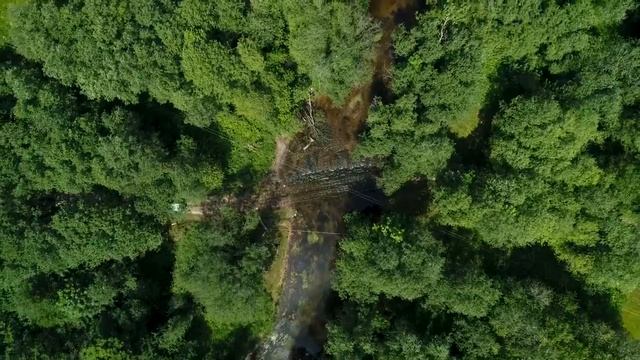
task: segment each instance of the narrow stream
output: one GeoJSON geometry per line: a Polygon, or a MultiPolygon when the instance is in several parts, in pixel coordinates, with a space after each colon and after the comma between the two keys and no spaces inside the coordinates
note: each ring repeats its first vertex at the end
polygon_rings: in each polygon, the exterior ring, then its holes
{"type": "Polygon", "coordinates": [[[343,107],[335,107],[327,97],[319,97],[313,100],[313,110],[322,114],[312,136],[309,131],[300,134],[289,144],[285,158],[279,168],[277,176],[281,181],[282,191],[288,194],[281,206],[292,209],[291,227],[285,272],[278,306],[277,321],[272,333],[254,354],[257,359],[274,360],[297,359],[320,359],[326,337],[326,304],[331,292],[331,276],[336,254],[336,244],[344,230],[343,217],[346,212],[381,204],[385,199],[376,191],[371,162],[353,162],[351,155],[368,114],[368,110],[374,95],[389,85],[386,75],[392,62],[391,45],[391,35],[403,13],[414,7],[415,0],[373,0],[370,6],[370,14],[382,23],[383,35],[377,46],[372,80],[366,85],[355,88],[343,107]]]}

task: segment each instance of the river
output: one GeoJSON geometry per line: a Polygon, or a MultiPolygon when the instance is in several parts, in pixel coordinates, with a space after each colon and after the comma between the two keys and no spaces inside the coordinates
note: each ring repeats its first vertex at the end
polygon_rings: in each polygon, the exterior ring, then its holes
{"type": "Polygon", "coordinates": [[[387,75],[392,62],[391,35],[398,21],[402,20],[403,14],[413,8],[415,1],[407,0],[373,0],[370,6],[370,15],[381,22],[383,35],[377,45],[372,77],[370,83],[354,88],[343,106],[335,107],[327,97],[316,97],[307,108],[307,115],[319,119],[290,142],[285,149],[278,147],[277,176],[280,181],[281,191],[288,194],[280,205],[289,209],[289,238],[275,327],[271,334],[254,354],[255,358],[269,360],[302,359],[321,359],[323,346],[326,339],[326,308],[331,292],[331,276],[336,254],[336,244],[344,230],[343,217],[347,211],[360,210],[369,206],[380,206],[384,200],[380,193],[375,191],[375,182],[372,174],[373,164],[365,161],[354,162],[350,156],[357,143],[358,136],[364,125],[374,95],[381,95],[389,85],[387,75]]]}

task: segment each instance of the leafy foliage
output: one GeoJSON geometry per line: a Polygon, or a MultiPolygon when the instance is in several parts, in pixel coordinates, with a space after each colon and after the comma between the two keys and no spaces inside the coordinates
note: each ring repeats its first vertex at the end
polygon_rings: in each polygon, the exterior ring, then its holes
{"type": "Polygon", "coordinates": [[[285,1],[286,5],[288,23],[291,33],[289,42],[291,54],[304,72],[308,74],[316,91],[321,94],[329,96],[336,104],[342,104],[353,87],[369,81],[373,70],[374,42],[380,38],[381,33],[377,26],[366,14],[366,3],[333,1],[329,2],[305,0],[307,1],[285,1]]]}
{"type": "Polygon", "coordinates": [[[638,344],[622,332],[617,302],[638,287],[638,171],[637,132],[638,82],[631,80],[640,65],[637,39],[621,31],[621,22],[632,22],[638,6],[629,1],[537,1],[467,2],[431,1],[409,29],[401,29],[394,35],[395,60],[391,96],[376,100],[358,154],[385,160],[378,182],[385,192],[402,199],[420,183],[429,186],[431,201],[421,219],[396,224],[393,233],[430,235],[435,252],[405,247],[412,256],[426,258],[434,268],[431,279],[416,277],[392,259],[403,248],[390,236],[378,236],[374,230],[399,215],[387,213],[377,220],[347,220],[349,231],[339,253],[334,287],[343,301],[329,325],[329,340],[325,350],[334,358],[526,359],[637,359],[638,344]],[[400,291],[391,286],[380,289],[378,278],[393,279],[393,285],[409,284],[420,292],[400,291]],[[509,258],[518,251],[530,254],[530,267],[509,258]],[[536,256],[535,248],[548,249],[546,257],[536,256]],[[550,259],[558,265],[545,269],[550,259]]]}
{"type": "MultiPolygon", "coordinates": [[[[503,63],[516,64],[528,72],[548,74],[558,79],[585,68],[581,81],[567,86],[561,93],[573,88],[581,92],[577,100],[584,101],[584,109],[565,109],[567,116],[580,126],[578,141],[593,141],[588,132],[599,116],[616,117],[621,109],[600,110],[596,107],[620,103],[619,99],[603,100],[597,89],[611,89],[612,83],[624,78],[623,93],[636,92],[628,87],[637,87],[626,80],[632,70],[623,66],[621,58],[637,59],[637,51],[608,33],[604,34],[598,31],[621,21],[632,4],[628,1],[611,1],[604,4],[588,1],[562,4],[554,1],[533,0],[524,2],[508,1],[496,3],[445,1],[432,6],[425,13],[418,16],[417,24],[410,30],[400,31],[395,38],[396,63],[392,75],[395,101],[376,107],[361,149],[363,154],[381,156],[389,159],[380,182],[387,193],[393,193],[404,183],[418,177],[434,179],[446,165],[453,152],[451,137],[468,138],[480,124],[490,122],[494,84],[503,63]],[[596,63],[608,63],[611,71],[602,71],[596,68],[596,63]],[[603,56],[612,52],[617,60],[604,60],[603,56]],[[595,106],[585,99],[591,96],[599,98],[595,106]],[[583,124],[578,120],[587,115],[589,121],[583,124]]],[[[522,127],[531,126],[522,122],[522,127]]]]}
{"type": "MultiPolygon", "coordinates": [[[[355,87],[370,83],[383,25],[369,17],[369,1],[208,0],[10,0],[0,6],[0,357],[11,359],[240,359],[250,353],[272,325],[275,308],[263,285],[263,275],[274,253],[255,212],[222,206],[200,222],[169,225],[184,217],[172,210],[227,192],[250,190],[270,170],[277,137],[297,132],[300,107],[314,95],[341,106],[355,87]]],[[[392,199],[392,207],[346,217],[346,236],[340,240],[333,285],[338,298],[329,311],[327,355],[337,359],[636,359],[640,346],[623,333],[622,325],[633,331],[628,315],[622,321],[615,310],[640,287],[640,166],[640,50],[637,31],[638,4],[631,0],[593,1],[514,0],[479,2],[430,0],[415,18],[399,12],[395,20],[408,20],[393,35],[393,67],[384,77],[392,92],[374,100],[357,156],[381,159],[379,185],[392,199]],[[429,202],[424,213],[410,218],[396,201],[422,185],[429,202]]]]}
{"type": "Polygon", "coordinates": [[[242,326],[254,326],[263,331],[268,329],[273,313],[273,306],[262,282],[262,274],[268,266],[269,250],[262,244],[250,244],[251,232],[255,230],[259,222],[256,216],[244,218],[230,209],[222,208],[218,219],[213,223],[194,224],[183,230],[177,245],[174,278],[174,287],[177,293],[186,292],[192,294],[196,301],[204,305],[205,317],[215,330],[225,331],[242,326]]]}
{"type": "Polygon", "coordinates": [[[380,224],[369,225],[365,220],[353,217],[346,221],[351,230],[349,236],[340,242],[340,259],[336,266],[337,275],[335,288],[341,296],[361,301],[374,301],[379,294],[411,300],[423,296],[428,289],[439,280],[443,260],[438,255],[440,251],[439,245],[428,232],[405,228],[399,219],[388,218],[380,224]]]}
{"type": "MultiPolygon", "coordinates": [[[[374,225],[360,219],[349,218],[350,233],[341,246],[342,252],[338,260],[335,287],[344,302],[328,326],[330,336],[325,350],[334,358],[360,359],[371,358],[465,359],[498,358],[510,359],[531,358],[585,359],[598,358],[634,358],[640,345],[621,334],[617,326],[589,315],[586,299],[578,300],[573,293],[543,283],[535,278],[538,274],[530,273],[524,278],[513,278],[500,267],[491,271],[485,270],[494,255],[468,240],[460,244],[468,249],[462,252],[454,244],[445,246],[432,237],[432,241],[441,251],[431,252],[432,262],[440,265],[437,280],[407,276],[396,278],[397,286],[377,290],[378,282],[371,281],[371,273],[381,267],[380,262],[368,261],[356,269],[344,265],[353,263],[351,250],[357,243],[362,250],[367,242],[355,242],[354,238],[372,239],[364,230],[368,227],[374,231],[390,230],[388,219],[374,225]],[[422,293],[418,296],[407,289],[421,289],[422,293]],[[361,296],[365,289],[369,289],[369,298],[361,296]],[[411,288],[401,285],[406,281],[411,284],[411,288]]],[[[372,242],[371,246],[385,249],[386,259],[394,259],[389,246],[399,246],[398,238],[406,242],[406,237],[386,236],[380,240],[383,244],[372,242]]],[[[385,267],[385,276],[391,278],[405,273],[402,267],[385,267]]],[[[417,232],[418,226],[398,228],[397,223],[387,235],[402,234],[402,228],[417,232]]],[[[444,238],[448,242],[461,241],[454,238],[444,238]]],[[[421,252],[413,256],[425,256],[427,252],[421,252]]]]}

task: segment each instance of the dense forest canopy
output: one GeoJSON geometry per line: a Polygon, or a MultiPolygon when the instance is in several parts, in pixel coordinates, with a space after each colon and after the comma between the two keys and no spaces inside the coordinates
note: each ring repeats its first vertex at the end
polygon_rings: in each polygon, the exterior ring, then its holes
{"type": "Polygon", "coordinates": [[[557,358],[561,359],[638,358],[638,345],[612,334],[620,330],[617,314],[601,314],[607,306],[614,306],[640,285],[640,212],[638,125],[640,51],[637,28],[638,4],[628,1],[508,2],[441,2],[427,7],[412,26],[397,32],[394,41],[396,59],[392,74],[393,101],[379,102],[370,117],[359,155],[387,159],[379,184],[388,193],[401,195],[415,181],[427,182],[432,200],[415,227],[425,234],[416,238],[414,228],[400,225],[401,241],[378,229],[390,218],[357,221],[340,246],[335,289],[347,303],[331,326],[328,352],[338,358],[448,358],[453,355],[465,358],[557,358]],[[427,262],[431,267],[408,265],[416,261],[427,262]],[[416,246],[434,248],[429,251],[416,251],[416,246]]]}
{"type": "Polygon", "coordinates": [[[369,14],[369,0],[8,0],[0,6],[0,355],[8,359],[244,359],[269,333],[275,322],[277,303],[265,288],[264,275],[277,255],[277,230],[264,224],[260,208],[233,205],[252,194],[269,175],[279,139],[290,139],[307,125],[301,119],[314,98],[323,98],[337,108],[348,102],[354,90],[381,76],[387,89],[376,92],[354,156],[375,160],[378,186],[389,200],[345,217],[345,235],[338,242],[323,358],[345,359],[640,359],[640,297],[640,2],[631,0],[417,1],[408,14],[399,14],[388,54],[378,50],[386,24],[369,14]],[[184,209],[214,198],[212,214],[193,220],[184,209]],[[374,75],[376,55],[391,57],[383,74],[374,75]]]}

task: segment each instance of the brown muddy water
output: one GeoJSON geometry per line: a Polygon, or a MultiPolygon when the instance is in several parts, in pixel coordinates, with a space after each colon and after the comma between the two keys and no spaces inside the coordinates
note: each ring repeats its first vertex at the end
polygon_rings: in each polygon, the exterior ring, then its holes
{"type": "Polygon", "coordinates": [[[279,206],[288,209],[290,229],[276,322],[273,331],[249,358],[272,360],[301,359],[321,359],[323,346],[326,339],[326,308],[331,292],[331,277],[336,254],[336,245],[344,231],[343,217],[346,212],[384,204],[385,199],[375,187],[373,176],[375,165],[370,161],[354,161],[350,155],[357,144],[358,136],[365,123],[373,97],[389,86],[389,70],[392,63],[391,35],[398,21],[415,7],[415,0],[373,0],[370,6],[370,14],[381,22],[383,35],[377,45],[371,81],[367,84],[354,88],[344,105],[339,107],[334,105],[329,98],[321,96],[311,99],[303,117],[308,127],[287,144],[279,141],[274,169],[278,191],[283,196],[279,206]]]}

